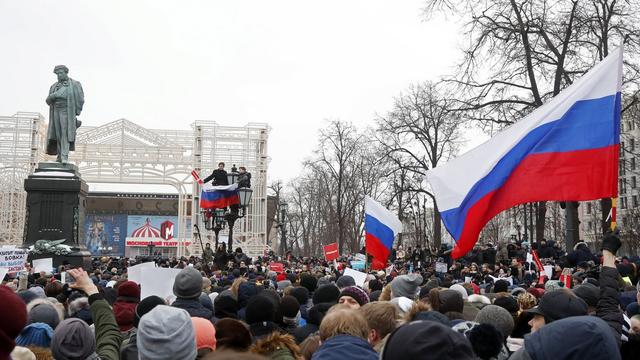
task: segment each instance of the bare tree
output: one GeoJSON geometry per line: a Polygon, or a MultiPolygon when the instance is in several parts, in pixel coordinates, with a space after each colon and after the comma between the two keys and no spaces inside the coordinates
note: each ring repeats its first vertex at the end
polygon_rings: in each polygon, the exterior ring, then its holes
{"type": "MultiPolygon", "coordinates": [[[[640,52],[640,5],[637,1],[603,0],[581,1],[517,0],[474,1],[426,0],[425,12],[427,17],[436,12],[451,12],[466,14],[466,31],[467,45],[463,51],[464,56],[455,75],[444,80],[458,86],[460,95],[457,106],[467,119],[474,121],[489,131],[512,123],[541,105],[544,100],[556,95],[599,60],[606,56],[611,48],[624,44],[627,53],[624,82],[631,103],[638,102],[638,86],[640,75],[638,64],[634,59],[640,52]]],[[[536,226],[538,241],[544,234],[547,207],[544,201],[537,205],[536,226]]],[[[575,203],[568,203],[567,210],[571,222],[576,223],[575,203]]],[[[577,231],[568,231],[567,241],[577,240],[577,231]]],[[[610,200],[603,199],[603,215],[610,207],[610,200]]]]}
{"type": "Polygon", "coordinates": [[[431,82],[425,82],[412,85],[403,93],[396,97],[392,109],[388,114],[378,117],[378,138],[381,145],[386,151],[388,159],[394,162],[401,182],[398,203],[399,214],[403,214],[402,191],[418,192],[426,194],[431,198],[434,205],[433,237],[435,246],[439,247],[442,239],[441,220],[434,195],[429,190],[422,186],[422,179],[428,170],[436,167],[442,160],[446,160],[457,152],[461,140],[460,131],[463,124],[461,118],[451,110],[450,94],[442,87],[431,82]],[[406,180],[413,177],[413,181],[406,180]],[[408,174],[417,175],[412,177],[408,174]]]}

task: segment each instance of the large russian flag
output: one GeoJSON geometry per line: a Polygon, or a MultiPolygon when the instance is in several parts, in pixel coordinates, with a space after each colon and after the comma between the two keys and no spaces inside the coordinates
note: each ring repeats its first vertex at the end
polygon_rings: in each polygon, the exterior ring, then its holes
{"type": "Polygon", "coordinates": [[[219,186],[214,186],[209,183],[203,183],[200,198],[200,208],[205,209],[212,209],[225,208],[229,206],[239,204],[239,197],[237,189],[238,184],[219,186]]]}
{"type": "Polygon", "coordinates": [[[367,253],[372,255],[374,259],[372,264],[374,269],[384,269],[386,266],[386,262],[390,254],[395,236],[402,231],[402,224],[395,215],[380,204],[366,195],[365,198],[365,245],[367,253]]]}
{"type": "Polygon", "coordinates": [[[500,212],[522,203],[541,201],[580,201],[617,196],[620,115],[621,111],[622,47],[613,52],[569,87],[521,120],[505,129],[483,144],[442,166],[438,166],[426,174],[435,195],[445,226],[457,243],[452,255],[455,259],[461,257],[473,248],[484,225],[500,212]]]}

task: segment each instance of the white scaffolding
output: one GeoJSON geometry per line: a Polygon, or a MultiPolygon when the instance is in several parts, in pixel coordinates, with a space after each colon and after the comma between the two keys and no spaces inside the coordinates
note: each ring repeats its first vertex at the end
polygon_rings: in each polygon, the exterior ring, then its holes
{"type": "MultiPolygon", "coordinates": [[[[178,218],[178,239],[187,240],[192,238],[192,232],[188,224],[200,224],[197,187],[190,174],[194,168],[200,169],[202,177],[207,176],[221,161],[246,167],[252,174],[253,197],[245,217],[237,221],[234,230],[234,242],[250,255],[260,255],[266,247],[266,177],[268,166],[267,147],[269,128],[267,124],[251,123],[243,127],[220,126],[211,121],[196,121],[189,130],[171,130],[147,129],[125,119],[120,119],[98,127],[80,127],[76,139],[76,151],[70,154],[70,161],[77,164],[83,179],[89,183],[126,184],[154,184],[171,185],[179,195],[178,218]]],[[[0,244],[20,244],[23,236],[26,194],[23,189],[23,181],[32,172],[39,161],[53,159],[44,155],[46,132],[46,126],[42,115],[31,113],[19,113],[10,117],[0,117],[0,149],[1,213],[0,244]]],[[[200,246],[192,241],[190,248],[178,248],[178,255],[199,254],[200,246]]],[[[203,234],[203,239],[210,238],[212,234],[203,234]]]]}
{"type": "Polygon", "coordinates": [[[22,242],[24,232],[26,204],[26,194],[23,183],[27,176],[33,172],[38,162],[43,159],[46,134],[46,128],[43,117],[39,114],[35,113],[20,112],[12,116],[0,116],[0,245],[7,244],[18,244],[22,242]]]}

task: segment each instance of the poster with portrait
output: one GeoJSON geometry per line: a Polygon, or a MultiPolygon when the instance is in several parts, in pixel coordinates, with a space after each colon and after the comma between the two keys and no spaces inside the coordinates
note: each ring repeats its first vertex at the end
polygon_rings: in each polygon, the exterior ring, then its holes
{"type": "Polygon", "coordinates": [[[87,248],[93,256],[124,256],[125,246],[125,238],[127,231],[127,215],[87,215],[85,222],[85,240],[87,248]]]}

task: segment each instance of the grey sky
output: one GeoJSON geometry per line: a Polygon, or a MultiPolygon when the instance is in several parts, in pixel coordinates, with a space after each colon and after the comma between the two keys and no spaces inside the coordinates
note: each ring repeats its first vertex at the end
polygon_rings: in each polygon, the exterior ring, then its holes
{"type": "Polygon", "coordinates": [[[301,160],[311,155],[316,142],[318,129],[325,125],[324,119],[335,118],[352,121],[359,126],[371,124],[375,114],[387,111],[396,95],[412,82],[434,79],[450,71],[458,55],[458,25],[440,18],[425,22],[421,17],[422,0],[385,1],[380,0],[302,1],[157,1],[124,1],[1,1],[0,6],[0,64],[6,81],[0,92],[0,115],[10,115],[18,111],[36,111],[46,115],[45,97],[49,86],[56,80],[52,70],[55,64],[67,64],[70,69],[70,76],[81,81],[85,90],[86,104],[81,119],[86,125],[99,125],[123,117],[146,127],[187,129],[195,119],[214,120],[223,125],[244,125],[249,122],[267,122],[272,128],[269,153],[271,160],[269,179],[289,179],[299,173],[301,160]]]}

